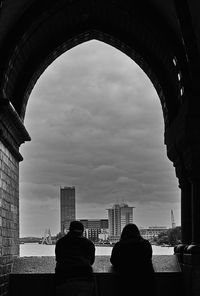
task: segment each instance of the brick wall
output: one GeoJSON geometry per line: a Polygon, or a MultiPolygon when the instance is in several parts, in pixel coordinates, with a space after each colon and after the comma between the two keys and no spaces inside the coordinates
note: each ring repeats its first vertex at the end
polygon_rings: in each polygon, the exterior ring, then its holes
{"type": "Polygon", "coordinates": [[[19,148],[22,143],[30,138],[20,118],[8,100],[4,99],[0,99],[0,296],[8,295],[8,287],[9,275],[11,271],[14,258],[19,255],[19,162],[23,159],[19,152],[19,148]]]}
{"type": "Polygon", "coordinates": [[[0,140],[0,252],[1,256],[0,261],[0,296],[6,295],[8,283],[9,274],[11,271],[12,263],[14,256],[19,256],[19,163],[4,145],[0,140]]]}

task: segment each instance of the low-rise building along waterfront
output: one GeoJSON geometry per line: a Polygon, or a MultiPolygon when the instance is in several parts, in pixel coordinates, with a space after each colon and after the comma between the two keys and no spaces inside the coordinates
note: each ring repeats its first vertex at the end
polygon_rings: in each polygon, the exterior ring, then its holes
{"type": "Polygon", "coordinates": [[[150,241],[156,237],[161,233],[163,232],[167,232],[168,228],[164,226],[150,226],[147,228],[140,228],[140,232],[143,238],[150,240],[150,241]]]}
{"type": "Polygon", "coordinates": [[[100,240],[105,239],[106,241],[106,232],[108,237],[108,219],[79,219],[79,220],[84,226],[84,236],[88,238],[94,242],[99,242],[100,240]]]}

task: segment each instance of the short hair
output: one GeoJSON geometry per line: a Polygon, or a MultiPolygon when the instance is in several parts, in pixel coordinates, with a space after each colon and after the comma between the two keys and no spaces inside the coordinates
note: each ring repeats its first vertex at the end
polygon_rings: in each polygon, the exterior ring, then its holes
{"type": "Polygon", "coordinates": [[[84,228],[83,224],[79,221],[72,221],[70,224],[69,230],[72,231],[83,233],[84,229],[84,228]]]}

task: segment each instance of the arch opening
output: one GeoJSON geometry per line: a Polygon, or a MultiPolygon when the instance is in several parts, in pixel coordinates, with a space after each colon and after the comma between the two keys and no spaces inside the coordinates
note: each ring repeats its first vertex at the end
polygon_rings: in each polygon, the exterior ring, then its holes
{"type": "MultiPolygon", "coordinates": [[[[21,198],[25,200],[30,191],[27,185],[31,182],[25,181],[25,178],[35,179],[35,184],[29,203],[26,215],[29,216],[35,202],[34,197],[40,194],[40,200],[37,205],[37,211],[41,210],[42,203],[51,211],[51,207],[48,203],[50,199],[54,200],[53,206],[57,205],[56,217],[59,217],[58,206],[59,200],[54,198],[59,195],[58,188],[62,185],[74,185],[84,189],[77,192],[79,198],[90,196],[90,204],[94,196],[99,200],[104,200],[103,208],[107,207],[108,201],[115,203],[117,198],[121,202],[126,201],[125,196],[139,195],[142,199],[135,208],[144,209],[145,200],[150,204],[145,210],[153,216],[153,203],[157,211],[161,206],[158,195],[164,190],[165,206],[167,202],[167,190],[173,187],[174,192],[178,191],[174,176],[169,167],[162,169],[162,159],[165,154],[164,145],[160,142],[162,153],[152,140],[150,134],[157,140],[162,137],[163,128],[163,120],[159,104],[152,107],[157,95],[150,81],[138,66],[126,56],[112,47],[96,41],[90,41],[76,47],[62,55],[44,72],[33,91],[30,103],[30,112],[26,117],[29,122],[24,121],[31,133],[31,120],[34,127],[32,143],[26,145],[23,150],[24,160],[21,171],[21,198]],[[43,176],[48,188],[45,195],[45,203],[40,189],[41,176],[43,176]],[[56,181],[56,177],[52,175],[53,170],[60,167],[64,170],[61,179],[56,181]],[[45,154],[50,160],[50,168],[46,167],[45,154]],[[155,123],[155,109],[159,115],[159,120],[155,123]],[[83,180],[78,182],[75,177],[78,173],[83,180]],[[95,192],[99,187],[102,191],[97,197],[95,192]],[[42,121],[44,125],[43,134],[40,133],[42,121]],[[30,174],[29,169],[34,166],[36,170],[30,174]],[[157,181],[156,185],[152,179],[153,174],[157,181]],[[169,176],[171,184],[165,183],[169,176]],[[152,159],[147,157],[151,150],[152,159]],[[35,144],[34,140],[39,134],[39,138],[35,144]],[[28,150],[32,150],[32,156],[28,154],[28,150]],[[138,145],[132,140],[137,138],[138,145]],[[29,168],[24,168],[29,161],[29,168]],[[47,106],[47,102],[51,105],[51,109],[47,106]],[[92,146],[94,152],[89,152],[92,146]],[[140,153],[142,149],[144,150],[141,157],[140,153]],[[45,171],[42,171],[45,163],[45,171]],[[150,196],[154,199],[150,202],[150,196]],[[50,128],[48,133],[46,127],[50,128]],[[108,199],[109,192],[112,193],[108,199]],[[58,84],[62,82],[62,87],[58,84]]],[[[79,218],[84,218],[84,213],[88,208],[88,204],[81,201],[78,212],[83,211],[79,218]]],[[[168,203],[164,216],[169,215],[170,221],[170,207],[168,203]]],[[[97,211],[91,218],[97,217],[97,211]]],[[[96,207],[94,202],[91,208],[96,207]]],[[[27,219],[22,216],[23,222],[27,219]]],[[[154,224],[152,220],[149,224],[154,224]]],[[[41,229],[42,234],[45,229],[41,229]]]]}
{"type": "Polygon", "coordinates": [[[26,13],[26,17],[20,20],[15,33],[16,39],[9,44],[11,48],[8,57],[5,58],[5,72],[2,82],[3,96],[11,100],[20,117],[23,119],[25,115],[26,105],[31,91],[37,80],[48,65],[52,63],[54,59],[67,50],[83,42],[94,39],[100,40],[117,48],[132,58],[145,72],[148,75],[157,91],[161,101],[166,127],[169,126],[176,116],[182,100],[181,98],[182,94],[177,76],[177,70],[172,60],[176,58],[177,43],[172,50],[170,41],[171,35],[166,30],[166,36],[164,33],[166,29],[163,23],[163,31],[161,36],[156,23],[152,22],[149,14],[153,12],[150,6],[147,15],[138,2],[134,7],[129,3],[118,5],[111,1],[104,3],[96,2],[94,6],[92,1],[87,1],[87,6],[84,0],[75,5],[73,1],[67,4],[60,0],[57,4],[53,3],[47,8],[45,4],[38,6],[36,2],[26,13]]]}

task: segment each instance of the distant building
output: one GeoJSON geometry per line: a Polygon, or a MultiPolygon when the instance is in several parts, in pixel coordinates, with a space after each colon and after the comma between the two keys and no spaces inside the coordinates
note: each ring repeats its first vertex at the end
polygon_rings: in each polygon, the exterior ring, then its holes
{"type": "Polygon", "coordinates": [[[102,229],[101,232],[98,237],[99,237],[99,242],[103,243],[108,242],[109,238],[109,229],[102,229]]]}
{"type": "Polygon", "coordinates": [[[72,187],[61,187],[60,190],[60,206],[61,224],[61,233],[66,233],[69,229],[70,222],[76,219],[75,199],[75,188],[74,186],[72,187]]]}
{"type": "Polygon", "coordinates": [[[151,241],[153,238],[157,237],[160,233],[165,232],[167,232],[168,228],[164,226],[150,226],[147,228],[140,228],[140,232],[143,238],[147,239],[151,241]]]}
{"type": "Polygon", "coordinates": [[[108,233],[108,220],[106,219],[81,219],[79,220],[84,226],[84,236],[88,238],[94,242],[97,242],[103,238],[106,238],[106,235],[102,236],[100,235],[103,234],[108,233]]]}
{"type": "Polygon", "coordinates": [[[108,209],[107,208],[108,212],[109,230],[109,239],[111,242],[115,242],[119,240],[122,230],[126,224],[133,223],[133,208],[135,207],[129,207],[127,204],[123,203],[121,204],[114,204],[112,208],[108,209]]]}

